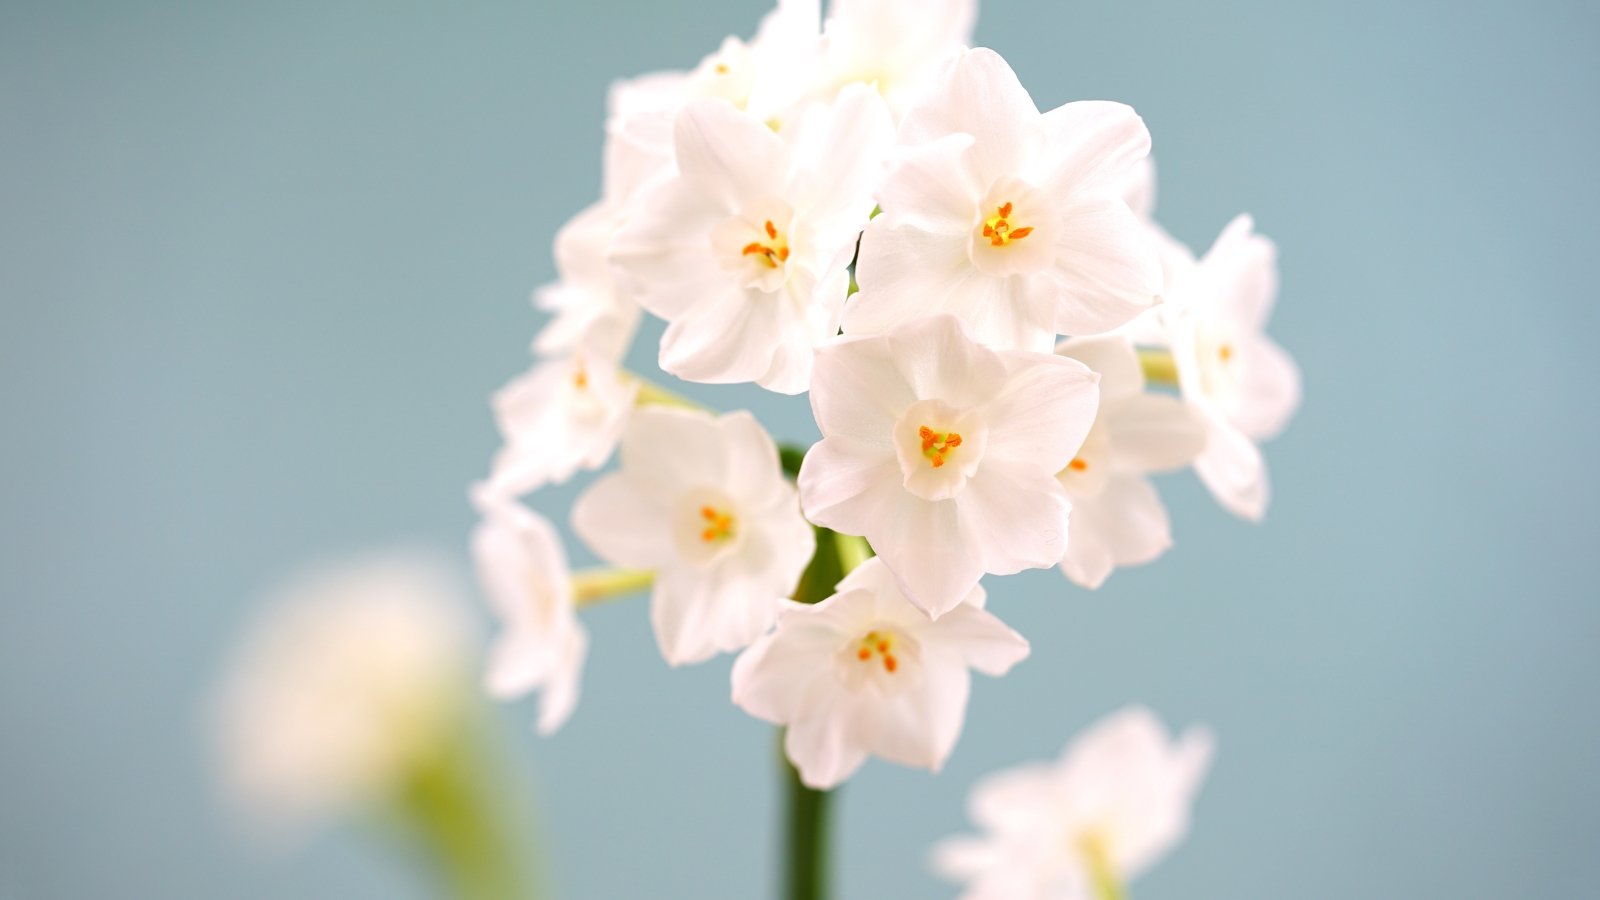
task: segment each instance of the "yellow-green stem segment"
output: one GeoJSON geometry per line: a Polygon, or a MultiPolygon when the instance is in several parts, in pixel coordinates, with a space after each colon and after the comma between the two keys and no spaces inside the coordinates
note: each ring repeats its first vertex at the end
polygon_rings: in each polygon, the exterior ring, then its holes
{"type": "Polygon", "coordinates": [[[643,377],[629,372],[628,376],[638,385],[638,391],[635,401],[635,406],[665,406],[696,410],[707,410],[704,405],[643,377]]]}
{"type": "Polygon", "coordinates": [[[575,606],[581,608],[646,590],[652,585],[654,573],[649,571],[601,568],[584,570],[573,573],[572,582],[575,606]]]}
{"type": "Polygon", "coordinates": [[[1144,377],[1148,383],[1170,387],[1177,387],[1180,382],[1174,358],[1169,350],[1157,348],[1142,348],[1137,351],[1144,377]]]}
{"type": "Polygon", "coordinates": [[[1082,841],[1082,851],[1094,887],[1096,900],[1127,900],[1127,895],[1102,841],[1091,835],[1082,841]]]}

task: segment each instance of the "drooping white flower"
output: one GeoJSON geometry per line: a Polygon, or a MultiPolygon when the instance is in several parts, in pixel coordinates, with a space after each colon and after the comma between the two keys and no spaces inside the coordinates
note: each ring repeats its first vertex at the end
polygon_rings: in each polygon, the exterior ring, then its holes
{"type": "Polygon", "coordinates": [[[815,547],[814,531],[801,515],[793,486],[784,478],[774,442],[749,413],[740,411],[715,418],[696,411],[651,407],[634,414],[622,441],[620,471],[600,478],[577,501],[572,512],[574,529],[597,554],[616,566],[655,571],[651,616],[661,653],[672,666],[693,663],[747,646],[772,624],[779,600],[792,592],[815,547]]]}
{"type": "Polygon", "coordinates": [[[1041,115],[1009,66],[991,50],[964,51],[950,66],[941,87],[911,109],[901,127],[903,149],[877,196],[884,213],[872,221],[862,237],[857,276],[861,291],[847,307],[844,324],[847,333],[883,333],[907,321],[944,311],[961,317],[979,341],[994,347],[1048,350],[1058,333],[1079,335],[1104,332],[1123,324],[1151,305],[1162,290],[1161,265],[1146,229],[1121,196],[1132,167],[1149,152],[1149,133],[1133,109],[1113,102],[1074,102],[1041,115]]]}
{"type": "Polygon", "coordinates": [[[869,84],[882,94],[897,116],[936,85],[941,67],[950,57],[969,46],[977,13],[977,0],[833,0],[825,26],[819,76],[820,88],[825,91],[853,83],[869,84]]]}
{"type": "Polygon", "coordinates": [[[250,628],[213,700],[216,747],[224,787],[247,815],[273,828],[291,828],[384,799],[419,765],[425,763],[454,729],[467,696],[468,634],[463,601],[453,579],[431,562],[396,556],[370,560],[305,575],[275,596],[250,628]]]}
{"type": "Polygon", "coordinates": [[[1253,521],[1262,519],[1269,499],[1268,476],[1258,443],[1279,435],[1301,401],[1300,371],[1288,354],[1263,332],[1278,291],[1276,248],[1269,239],[1253,232],[1253,220],[1242,214],[1228,225],[1205,256],[1176,281],[1168,294],[1164,316],[1184,398],[1204,414],[1210,426],[1206,447],[1195,463],[1196,472],[1221,504],[1236,515],[1253,521]]]}
{"type": "Polygon", "coordinates": [[[1057,477],[1072,499],[1067,546],[1059,567],[1073,582],[1091,589],[1099,587],[1115,568],[1149,563],[1171,546],[1170,522],[1161,500],[1146,474],[1181,469],[1194,461],[1206,444],[1206,423],[1202,416],[1176,397],[1145,392],[1145,380],[1135,348],[1128,339],[1117,334],[1069,339],[1058,346],[1056,353],[1079,360],[1100,375],[1100,402],[1096,420],[1081,448],[1057,477]]]}
{"type": "Polygon", "coordinates": [[[990,350],[975,343],[953,316],[939,316],[915,321],[890,335],[839,339],[820,350],[810,399],[823,439],[807,453],[798,478],[802,504],[810,521],[846,534],[864,535],[913,602],[935,618],[956,607],[985,573],[1004,574],[1057,564],[1065,551],[1070,503],[1056,474],[1068,466],[1095,421],[1098,377],[1080,362],[1048,353],[990,350]]]}
{"type": "Polygon", "coordinates": [[[935,622],[908,601],[881,560],[871,558],[840,582],[834,595],[814,605],[786,602],[775,631],[762,637],[737,659],[732,676],[734,704],[762,719],[786,726],[785,751],[808,786],[828,790],[849,777],[871,754],[902,765],[938,770],[949,756],[962,729],[970,687],[970,669],[1000,677],[1030,652],[1026,640],[984,609],[984,589],[973,585],[955,606],[935,622]]]}
{"type": "Polygon", "coordinates": [[[641,305],[670,323],[661,341],[661,368],[686,380],[717,383],[754,381],[776,392],[799,393],[808,387],[814,346],[836,334],[848,284],[848,268],[860,230],[873,208],[872,192],[894,128],[880,99],[866,87],[849,88],[831,105],[816,105],[780,134],[723,101],[704,100],[689,104],[674,126],[678,174],[643,191],[617,240],[614,258],[641,305]]]}
{"type": "Polygon", "coordinates": [[[495,459],[490,480],[493,489],[507,496],[522,494],[548,484],[564,482],[580,469],[596,469],[609,459],[624,430],[638,393],[638,383],[625,377],[615,365],[603,358],[582,354],[540,363],[499,390],[491,401],[504,444],[495,459]]]}
{"type": "Polygon", "coordinates": [[[1193,799],[1210,764],[1214,743],[1208,731],[1195,726],[1174,742],[1150,711],[1131,707],[1109,717],[1075,740],[1056,763],[1027,765],[992,775],[977,784],[969,799],[969,814],[985,835],[948,839],[935,849],[935,866],[947,877],[967,884],[963,900],[1098,900],[1108,894],[1096,884],[1126,885],[1174,847],[1187,831],[1193,799]]]}
{"type": "Polygon", "coordinates": [[[518,697],[536,689],[542,691],[537,727],[545,736],[559,729],[575,708],[588,644],[587,633],[575,614],[573,585],[562,541],[549,521],[515,501],[488,490],[478,490],[474,499],[483,518],[473,535],[472,549],[480,583],[503,629],[490,651],[484,681],[488,693],[503,700],[518,697]]]}

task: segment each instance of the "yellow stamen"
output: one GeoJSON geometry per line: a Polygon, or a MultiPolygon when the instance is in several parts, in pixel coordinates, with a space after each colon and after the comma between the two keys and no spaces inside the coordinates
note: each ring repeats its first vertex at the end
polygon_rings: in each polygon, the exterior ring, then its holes
{"type": "Polygon", "coordinates": [[[936,432],[924,425],[919,428],[919,434],[923,455],[930,460],[932,467],[939,468],[945,464],[947,454],[952,450],[962,445],[962,436],[958,433],[952,432],[944,433],[936,432]]]}
{"type": "Polygon", "coordinates": [[[701,508],[700,512],[702,517],[707,523],[700,536],[704,542],[710,543],[720,540],[725,540],[732,537],[735,523],[734,517],[729,513],[718,510],[708,505],[701,508]]]}
{"type": "Polygon", "coordinates": [[[892,652],[894,641],[893,635],[873,630],[867,633],[861,640],[855,657],[862,662],[870,662],[875,655],[881,658],[881,665],[888,674],[894,674],[898,668],[898,661],[892,652]]]}
{"type": "Polygon", "coordinates": [[[764,230],[771,243],[751,242],[742,248],[742,255],[759,257],[761,262],[772,268],[776,268],[787,261],[790,251],[786,241],[782,237],[772,221],[768,220],[764,222],[764,230]]]}
{"type": "Polygon", "coordinates": [[[985,221],[981,234],[990,240],[991,245],[997,247],[1004,246],[1008,243],[1028,237],[1034,231],[1032,227],[1014,227],[1010,220],[1013,213],[1013,204],[1008,201],[996,209],[996,213],[985,221]]]}

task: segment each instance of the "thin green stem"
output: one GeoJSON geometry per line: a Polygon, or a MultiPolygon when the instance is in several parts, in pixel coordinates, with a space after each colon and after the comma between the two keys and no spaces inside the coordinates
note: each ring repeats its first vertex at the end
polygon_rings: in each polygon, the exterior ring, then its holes
{"type": "Polygon", "coordinates": [[[831,792],[811,789],[801,781],[798,771],[785,759],[782,764],[785,771],[787,816],[785,888],[783,896],[789,900],[823,900],[829,895],[830,873],[829,820],[831,792]]]}
{"type": "Polygon", "coordinates": [[[654,573],[649,571],[599,568],[574,572],[571,577],[575,605],[581,608],[646,590],[653,584],[654,573]]]}
{"type": "Polygon", "coordinates": [[[1140,348],[1137,353],[1146,382],[1167,387],[1177,387],[1180,382],[1174,358],[1169,350],[1158,348],[1140,348]]]}
{"type": "Polygon", "coordinates": [[[638,384],[638,391],[635,402],[636,406],[668,406],[696,410],[707,410],[706,406],[644,377],[630,372],[628,376],[638,384]]]}

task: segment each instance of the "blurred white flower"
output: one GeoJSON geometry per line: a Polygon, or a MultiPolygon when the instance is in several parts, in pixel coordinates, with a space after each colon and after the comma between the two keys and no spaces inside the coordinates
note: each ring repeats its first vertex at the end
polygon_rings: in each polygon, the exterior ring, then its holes
{"type": "Polygon", "coordinates": [[[617,224],[618,210],[600,202],[582,211],[564,226],[555,239],[555,257],[559,280],[535,291],[535,306],[553,316],[535,338],[534,350],[544,356],[582,355],[615,363],[620,362],[631,344],[642,314],[637,304],[618,287],[608,259],[617,224]]]}
{"type": "Polygon", "coordinates": [[[1257,444],[1278,435],[1301,402],[1301,380],[1297,364],[1263,331],[1278,291],[1276,248],[1270,240],[1254,232],[1250,216],[1240,215],[1227,226],[1206,255],[1174,282],[1166,299],[1165,319],[1183,396],[1205,415],[1210,427],[1206,447],[1195,463],[1196,472],[1221,504],[1236,515],[1253,521],[1262,519],[1270,496],[1266,465],[1257,444]]]}
{"type": "Polygon", "coordinates": [[[214,739],[225,788],[244,813],[273,828],[298,826],[391,797],[418,765],[425,764],[457,727],[466,700],[470,650],[463,602],[453,580],[436,565],[395,556],[305,575],[274,597],[249,630],[213,700],[214,739]]]}
{"type": "Polygon", "coordinates": [[[783,476],[776,447],[757,421],[747,412],[730,413],[715,419],[704,413],[672,408],[645,408],[634,415],[622,440],[620,471],[600,478],[577,500],[572,513],[574,528],[595,552],[612,564],[655,572],[651,616],[661,653],[671,665],[694,663],[747,646],[772,624],[779,600],[792,592],[815,547],[814,531],[800,514],[794,487],[783,476]]]}
{"type": "Polygon", "coordinates": [[[977,0],[833,0],[825,26],[819,77],[823,91],[855,83],[869,84],[883,96],[898,117],[914,102],[936,85],[942,64],[969,45],[977,13],[977,0]]]}
{"type": "Polygon", "coordinates": [[[1098,377],[1078,361],[1046,353],[989,350],[971,340],[955,317],[939,316],[918,320],[887,336],[842,338],[819,350],[811,400],[823,439],[806,454],[798,479],[803,508],[811,521],[846,534],[865,536],[912,602],[935,618],[959,605],[985,573],[1012,574],[1024,569],[1053,566],[1062,558],[1067,540],[1069,498],[1055,474],[1066,468],[1088,433],[1096,415],[1098,377]]]}
{"type": "Polygon", "coordinates": [[[490,480],[493,490],[507,496],[523,494],[548,484],[565,482],[580,469],[596,469],[605,463],[614,451],[636,401],[639,386],[607,359],[580,353],[567,358],[540,362],[499,390],[491,400],[504,444],[495,459],[490,480]]]}
{"type": "Polygon", "coordinates": [[[967,884],[963,900],[1096,900],[1121,893],[1106,890],[1105,885],[1126,885],[1176,845],[1188,831],[1191,804],[1211,761],[1214,743],[1208,731],[1196,726],[1174,742],[1150,711],[1131,707],[1109,717],[1075,740],[1056,763],[1027,765],[988,776],[975,787],[969,799],[969,816],[986,834],[948,839],[935,848],[934,866],[947,877],[967,884]]]}
{"type": "Polygon", "coordinates": [[[1150,135],[1132,108],[1112,102],[1074,102],[1041,115],[1009,66],[990,49],[966,50],[950,66],[943,83],[908,113],[899,133],[905,147],[877,195],[883,211],[864,231],[856,275],[861,291],[846,307],[844,326],[847,333],[884,333],[907,321],[944,311],[960,316],[980,342],[999,348],[1049,349],[1056,334],[1100,333],[1124,324],[1149,307],[1162,290],[1161,264],[1147,230],[1122,197],[1133,167],[1149,153],[1150,135]]]}
{"type": "Polygon", "coordinates": [[[1123,336],[1109,335],[1069,339],[1058,346],[1056,353],[1079,360],[1101,376],[1099,412],[1086,440],[1058,477],[1072,499],[1067,546],[1059,567],[1073,582],[1091,589],[1099,587],[1116,567],[1149,563],[1171,546],[1170,523],[1164,505],[1145,473],[1182,469],[1194,461],[1206,444],[1206,423],[1202,416],[1176,397],[1146,392],[1144,376],[1133,344],[1123,336]]]}
{"type": "Polygon", "coordinates": [[[561,539],[549,521],[512,499],[480,489],[474,499],[483,518],[473,535],[472,547],[478,578],[489,603],[502,624],[502,631],[490,650],[484,684],[490,695],[503,699],[516,698],[536,689],[541,691],[537,730],[547,736],[562,726],[576,706],[589,637],[575,614],[573,583],[561,539]]]}
{"type": "Polygon", "coordinates": [[[951,752],[961,731],[970,690],[970,668],[998,677],[1028,655],[1028,642],[983,608],[983,588],[972,585],[958,605],[934,622],[908,601],[881,560],[871,558],[840,582],[834,595],[814,605],[785,603],[776,630],[762,637],[737,659],[732,673],[733,701],[752,715],[787,727],[784,749],[806,785],[828,790],[849,777],[871,754],[902,765],[938,770],[951,752]]]}
{"type": "Polygon", "coordinates": [[[614,260],[642,306],[670,323],[661,341],[660,364],[665,371],[691,381],[719,383],[754,381],[774,391],[793,394],[808,389],[814,345],[835,335],[848,287],[848,269],[859,233],[870,213],[883,154],[893,140],[893,125],[880,99],[867,88],[845,90],[834,105],[812,105],[799,121],[779,133],[721,100],[693,101],[677,119],[675,133],[677,174],[640,192],[615,243],[614,260]]]}

